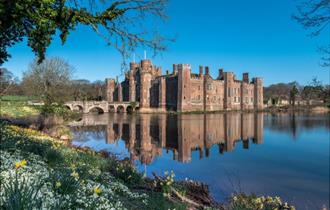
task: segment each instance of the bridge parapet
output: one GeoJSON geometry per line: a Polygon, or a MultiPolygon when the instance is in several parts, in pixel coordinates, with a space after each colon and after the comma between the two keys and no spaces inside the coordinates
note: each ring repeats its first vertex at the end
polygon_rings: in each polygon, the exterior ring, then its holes
{"type": "Polygon", "coordinates": [[[139,107],[139,103],[137,102],[135,107],[132,107],[132,103],[130,102],[118,102],[98,101],[70,101],[65,103],[66,106],[71,110],[75,111],[79,111],[83,113],[88,113],[96,109],[99,113],[116,112],[127,112],[132,111],[138,107],[139,107]]]}

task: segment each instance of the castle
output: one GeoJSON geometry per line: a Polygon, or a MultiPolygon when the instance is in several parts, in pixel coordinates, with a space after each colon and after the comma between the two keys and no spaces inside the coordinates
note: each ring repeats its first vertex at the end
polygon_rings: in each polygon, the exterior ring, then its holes
{"type": "Polygon", "coordinates": [[[173,64],[173,72],[162,75],[162,69],[152,64],[151,60],[145,59],[139,63],[131,62],[129,71],[125,74],[125,78],[123,82],[119,82],[114,79],[106,79],[106,96],[108,102],[139,102],[139,109],[141,112],[160,111],[169,111],[169,110],[182,112],[197,111],[241,110],[258,110],[263,108],[263,82],[261,78],[254,78],[250,81],[248,73],[243,73],[243,77],[242,81],[238,80],[233,72],[225,72],[220,68],[218,77],[214,79],[210,76],[208,66],[204,68],[200,65],[198,74],[191,72],[191,66],[188,64],[173,64]]]}

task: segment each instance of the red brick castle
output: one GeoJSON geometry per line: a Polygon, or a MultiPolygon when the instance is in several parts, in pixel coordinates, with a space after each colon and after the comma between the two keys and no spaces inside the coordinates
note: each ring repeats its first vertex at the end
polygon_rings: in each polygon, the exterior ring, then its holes
{"type": "Polygon", "coordinates": [[[162,68],[154,66],[150,60],[144,59],[139,63],[131,62],[129,71],[125,75],[125,80],[122,82],[117,82],[113,79],[106,79],[107,91],[107,98],[108,102],[139,102],[139,107],[140,111],[166,111],[170,110],[182,112],[195,111],[242,110],[259,110],[263,108],[263,82],[261,78],[254,78],[250,81],[248,73],[243,73],[243,80],[237,80],[234,72],[225,72],[220,68],[218,77],[214,79],[210,76],[208,67],[205,67],[205,72],[202,66],[199,67],[199,74],[191,73],[191,66],[188,64],[173,64],[173,72],[162,75],[162,68]]]}

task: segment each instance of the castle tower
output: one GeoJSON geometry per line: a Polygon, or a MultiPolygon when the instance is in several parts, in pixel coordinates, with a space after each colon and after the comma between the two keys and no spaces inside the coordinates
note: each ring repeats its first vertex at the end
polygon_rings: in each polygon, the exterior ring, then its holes
{"type": "Polygon", "coordinates": [[[166,107],[166,82],[165,77],[161,77],[160,79],[159,86],[159,105],[158,103],[159,108],[164,109],[165,111],[166,107]]]}
{"type": "Polygon", "coordinates": [[[132,62],[130,63],[129,80],[129,101],[136,101],[136,83],[134,77],[135,72],[137,67],[138,67],[138,64],[134,62],[132,62]]]}
{"type": "Polygon", "coordinates": [[[210,77],[209,72],[209,68],[207,65],[205,68],[204,85],[204,89],[203,87],[204,93],[204,102],[203,100],[204,106],[204,111],[208,111],[212,110],[211,102],[211,98],[210,98],[212,94],[213,85],[212,84],[213,79],[210,77]]]}
{"type": "Polygon", "coordinates": [[[263,82],[262,78],[253,78],[254,88],[254,109],[258,109],[259,110],[263,109],[263,82]]]}
{"type": "Polygon", "coordinates": [[[177,107],[177,111],[190,111],[191,88],[191,84],[190,80],[191,80],[190,76],[191,72],[191,66],[188,64],[180,64],[176,67],[178,67],[178,90],[177,107]]]}
{"type": "Polygon", "coordinates": [[[106,100],[109,102],[113,102],[113,95],[115,88],[115,80],[113,79],[106,79],[106,100]]]}
{"type": "Polygon", "coordinates": [[[140,82],[140,107],[141,109],[146,108],[150,108],[150,92],[152,75],[151,74],[152,64],[150,60],[142,60],[141,63],[140,82]]]}
{"type": "Polygon", "coordinates": [[[241,101],[241,108],[242,110],[246,110],[249,109],[248,101],[249,101],[248,95],[248,91],[249,77],[248,73],[243,73],[243,79],[241,83],[241,91],[240,95],[241,101]]]}
{"type": "Polygon", "coordinates": [[[234,74],[231,72],[225,72],[224,75],[224,82],[225,88],[224,93],[224,109],[227,110],[231,110],[232,108],[233,98],[233,94],[234,78],[234,74]]]}
{"type": "Polygon", "coordinates": [[[118,102],[122,102],[123,100],[122,87],[121,83],[119,83],[117,88],[119,89],[117,89],[118,93],[118,102]]]}

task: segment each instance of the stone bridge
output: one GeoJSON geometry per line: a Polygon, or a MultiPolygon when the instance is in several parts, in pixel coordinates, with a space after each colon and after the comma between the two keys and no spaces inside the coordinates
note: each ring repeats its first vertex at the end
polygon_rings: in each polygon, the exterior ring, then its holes
{"type": "Polygon", "coordinates": [[[138,109],[139,105],[138,101],[135,107],[132,107],[132,106],[131,102],[118,102],[98,101],[70,101],[65,103],[65,106],[69,108],[70,110],[74,111],[78,111],[83,113],[96,112],[100,113],[115,112],[120,112],[122,113],[134,111],[138,109]]]}

